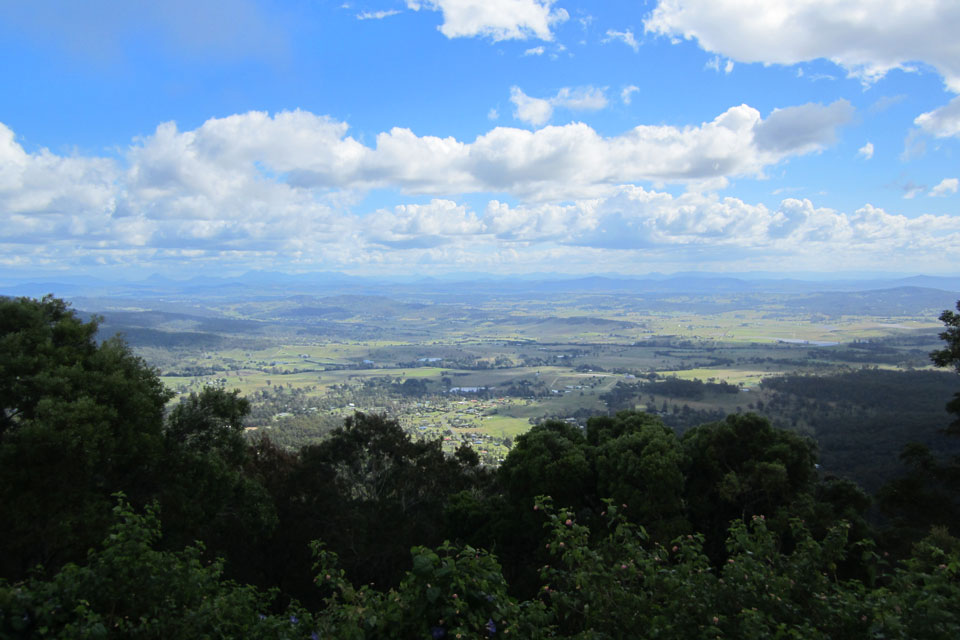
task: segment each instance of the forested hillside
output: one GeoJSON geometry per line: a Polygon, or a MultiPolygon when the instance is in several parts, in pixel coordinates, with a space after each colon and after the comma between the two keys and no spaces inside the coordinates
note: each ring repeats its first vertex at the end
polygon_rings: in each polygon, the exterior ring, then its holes
{"type": "MultiPolygon", "coordinates": [[[[584,428],[564,421],[545,420],[516,438],[502,465],[490,469],[469,446],[447,455],[439,440],[416,440],[388,416],[356,413],[317,443],[292,451],[244,433],[250,403],[237,392],[213,387],[185,395],[174,406],[157,373],[118,339],[97,342],[97,320],[83,321],[63,301],[0,298],[0,637],[287,638],[561,638],[956,638],[960,629],[960,462],[917,443],[903,449],[906,472],[871,496],[851,481],[826,472],[813,440],[748,410],[677,432],[654,415],[629,409],[591,417],[584,428]]],[[[801,422],[819,409],[803,398],[826,398],[833,407],[873,406],[880,445],[894,438],[881,416],[888,398],[905,390],[922,411],[932,399],[923,394],[943,377],[916,375],[913,388],[891,387],[884,397],[862,398],[855,392],[859,379],[878,373],[855,373],[829,381],[805,378],[765,382],[778,395],[778,417],[794,411],[801,422]]],[[[938,364],[957,366],[956,335],[948,328],[938,364]]],[[[675,393],[694,393],[692,385],[651,380],[675,393]]]]}

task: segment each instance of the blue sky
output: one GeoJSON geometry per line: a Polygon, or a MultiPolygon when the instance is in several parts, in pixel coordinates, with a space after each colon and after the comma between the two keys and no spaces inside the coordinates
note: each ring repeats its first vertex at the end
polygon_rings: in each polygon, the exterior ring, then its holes
{"type": "Polygon", "coordinates": [[[168,0],[164,3],[37,1],[0,3],[0,245],[0,273],[19,275],[75,273],[137,277],[156,272],[176,277],[204,273],[235,274],[254,269],[300,272],[335,270],[359,274],[516,273],[781,272],[880,272],[956,274],[960,248],[960,5],[952,0],[895,3],[888,0],[672,0],[581,2],[562,0],[409,0],[353,1],[168,0]]]}

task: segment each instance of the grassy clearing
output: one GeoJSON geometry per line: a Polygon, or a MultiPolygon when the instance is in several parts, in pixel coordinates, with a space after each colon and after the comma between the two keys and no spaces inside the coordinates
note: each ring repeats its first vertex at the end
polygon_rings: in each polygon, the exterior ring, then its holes
{"type": "Polygon", "coordinates": [[[485,417],[482,423],[481,431],[496,437],[514,439],[519,435],[529,430],[531,425],[527,419],[506,416],[496,415],[485,417]]]}
{"type": "Polygon", "coordinates": [[[756,386],[762,378],[772,375],[770,371],[753,369],[715,368],[699,368],[694,369],[671,371],[660,371],[659,376],[673,376],[687,380],[698,379],[704,381],[712,379],[738,385],[742,383],[749,387],[756,386]]]}

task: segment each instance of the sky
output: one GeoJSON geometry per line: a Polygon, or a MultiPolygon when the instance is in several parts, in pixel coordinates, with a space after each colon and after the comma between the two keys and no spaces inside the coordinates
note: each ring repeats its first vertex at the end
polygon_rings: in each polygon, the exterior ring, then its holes
{"type": "Polygon", "coordinates": [[[960,274],[960,4],[954,0],[408,0],[166,0],[161,4],[115,0],[0,0],[0,275],[86,274],[117,277],[235,275],[251,270],[386,275],[705,272],[960,274]]]}

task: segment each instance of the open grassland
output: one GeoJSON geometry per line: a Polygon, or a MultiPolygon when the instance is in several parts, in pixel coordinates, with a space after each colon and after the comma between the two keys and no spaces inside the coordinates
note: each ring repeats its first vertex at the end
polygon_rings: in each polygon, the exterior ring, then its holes
{"type": "Polygon", "coordinates": [[[762,379],[776,373],[767,370],[751,369],[742,369],[732,367],[728,368],[695,368],[691,369],[659,372],[664,376],[668,377],[673,376],[686,380],[721,381],[748,388],[757,386],[762,379]]]}

